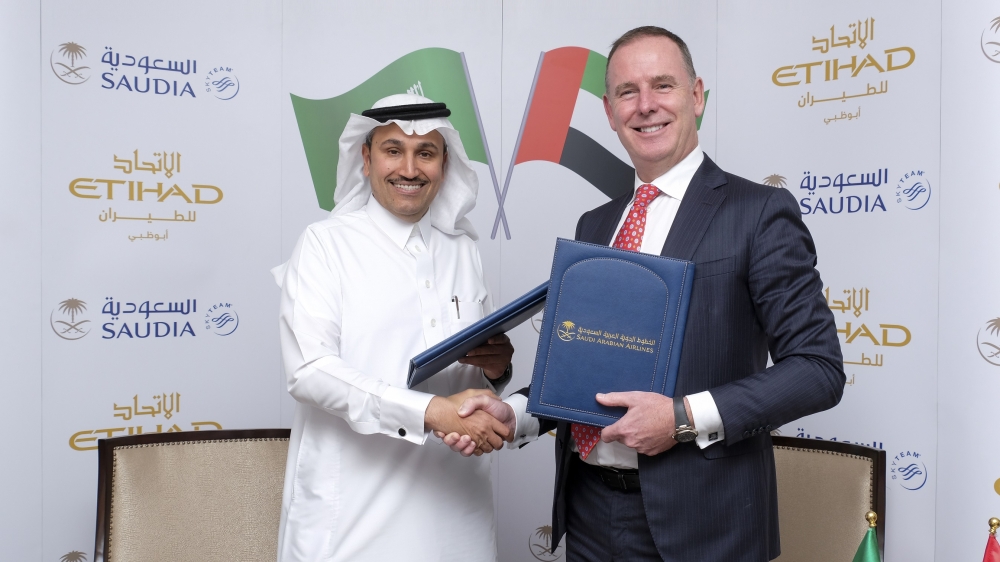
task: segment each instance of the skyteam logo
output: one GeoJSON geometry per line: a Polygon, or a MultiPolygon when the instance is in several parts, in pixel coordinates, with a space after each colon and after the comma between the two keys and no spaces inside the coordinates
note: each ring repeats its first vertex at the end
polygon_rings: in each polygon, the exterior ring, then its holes
{"type": "Polygon", "coordinates": [[[929,179],[922,170],[918,170],[908,172],[899,180],[895,189],[896,203],[910,210],[918,210],[923,208],[929,203],[932,192],[931,185],[929,179]]]}
{"type": "Polygon", "coordinates": [[[909,451],[905,451],[898,454],[894,457],[890,467],[890,478],[906,490],[915,491],[921,489],[926,484],[928,477],[928,471],[925,464],[921,459],[922,454],[915,452],[909,451]]]}
{"type": "Polygon", "coordinates": [[[239,316],[234,307],[229,303],[218,303],[209,308],[205,315],[205,328],[220,336],[227,336],[235,332],[239,325],[239,316]]]}
{"type": "Polygon", "coordinates": [[[231,67],[221,66],[212,69],[207,75],[204,82],[205,91],[214,95],[217,99],[224,100],[229,100],[235,97],[239,93],[240,85],[238,78],[231,67]]]}

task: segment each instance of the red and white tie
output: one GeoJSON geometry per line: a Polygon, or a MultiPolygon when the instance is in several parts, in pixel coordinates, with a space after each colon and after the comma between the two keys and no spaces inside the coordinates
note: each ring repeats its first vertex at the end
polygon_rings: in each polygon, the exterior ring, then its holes
{"type": "MultiPolygon", "coordinates": [[[[614,242],[613,248],[632,251],[640,251],[645,228],[648,205],[658,196],[662,193],[657,187],[650,184],[643,184],[637,190],[636,195],[629,213],[614,242]]],[[[581,458],[586,459],[599,440],[601,430],[594,426],[584,424],[574,423],[571,426],[571,433],[576,443],[581,458]]]]}

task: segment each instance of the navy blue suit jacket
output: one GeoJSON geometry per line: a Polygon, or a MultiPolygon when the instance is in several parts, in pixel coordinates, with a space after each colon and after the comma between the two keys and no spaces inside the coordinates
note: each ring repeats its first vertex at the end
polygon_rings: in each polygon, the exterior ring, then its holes
{"type": "MultiPolygon", "coordinates": [[[[697,262],[676,391],[679,396],[710,390],[724,422],[725,440],[701,450],[693,443],[679,445],[657,456],[638,455],[643,506],[658,550],[664,561],[759,562],[779,556],[777,501],[773,452],[769,430],[838,404],[846,382],[833,314],[822,293],[823,285],[816,268],[816,249],[794,198],[788,190],[760,185],[722,171],[706,156],[684,195],[661,254],[697,262]],[[769,352],[775,365],[765,369],[769,352]]],[[[542,433],[556,428],[556,480],[553,511],[553,532],[556,545],[565,530],[565,487],[571,464],[569,424],[542,419],[542,433]]],[[[577,226],[576,240],[608,245],[632,196],[630,192],[582,215],[577,226]]]]}

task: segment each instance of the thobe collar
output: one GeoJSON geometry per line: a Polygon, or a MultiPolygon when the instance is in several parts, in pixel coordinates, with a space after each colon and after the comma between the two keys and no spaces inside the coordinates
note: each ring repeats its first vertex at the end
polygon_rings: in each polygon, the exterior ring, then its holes
{"type": "Polygon", "coordinates": [[[432,225],[429,209],[417,223],[412,223],[395,216],[383,207],[371,194],[369,198],[366,210],[369,216],[379,229],[383,231],[396,246],[403,249],[411,236],[415,234],[421,237],[425,245],[429,246],[432,225]]]}
{"type": "MultiPolygon", "coordinates": [[[[649,183],[655,186],[663,193],[678,200],[682,199],[688,186],[704,159],[704,155],[699,146],[672,168],[649,183]]],[[[634,186],[636,190],[647,182],[642,182],[636,174],[634,186]]]]}

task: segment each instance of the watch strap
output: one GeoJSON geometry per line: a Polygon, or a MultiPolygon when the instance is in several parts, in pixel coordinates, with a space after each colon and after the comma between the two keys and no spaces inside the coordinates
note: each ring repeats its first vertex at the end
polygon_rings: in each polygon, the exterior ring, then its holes
{"type": "Polygon", "coordinates": [[[682,426],[692,427],[690,421],[688,418],[683,397],[674,397],[673,399],[675,423],[675,430],[680,428],[682,426]]]}

